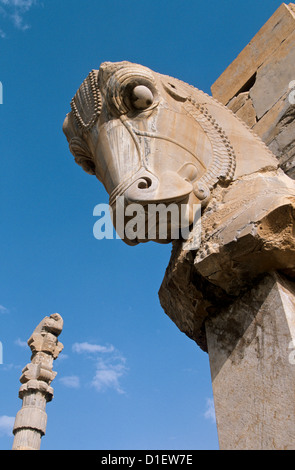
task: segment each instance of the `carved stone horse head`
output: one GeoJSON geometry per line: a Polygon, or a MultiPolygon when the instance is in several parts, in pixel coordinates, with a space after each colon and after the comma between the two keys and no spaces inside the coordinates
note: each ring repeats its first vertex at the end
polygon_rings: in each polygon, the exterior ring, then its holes
{"type": "MultiPolygon", "coordinates": [[[[204,226],[207,231],[203,236],[199,254],[201,263],[213,253],[217,253],[221,246],[239,238],[250,222],[257,224],[266,215],[282,205],[282,198],[295,200],[294,182],[279,170],[276,158],[253,132],[227,108],[203,92],[176,79],[155,72],[143,66],[123,61],[116,63],[104,62],[98,70],[92,70],[79,88],[71,102],[71,111],[66,117],[63,128],[76,162],[87,172],[97,177],[103,184],[110,197],[110,206],[114,208],[118,196],[123,198],[125,207],[133,203],[138,203],[146,209],[149,205],[162,203],[166,205],[173,203],[184,206],[186,210],[182,223],[188,225],[193,223],[196,207],[201,205],[204,216],[204,226]]],[[[140,240],[129,240],[123,237],[127,244],[137,244],[140,240]]],[[[164,241],[169,242],[174,237],[170,236],[164,241]]]]}

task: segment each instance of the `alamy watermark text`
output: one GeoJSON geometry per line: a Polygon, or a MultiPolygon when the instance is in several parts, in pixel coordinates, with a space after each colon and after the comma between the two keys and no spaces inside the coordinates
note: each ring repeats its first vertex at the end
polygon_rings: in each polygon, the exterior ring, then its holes
{"type": "Polygon", "coordinates": [[[124,197],[120,196],[116,201],[115,207],[113,208],[107,204],[97,204],[93,211],[93,215],[100,218],[95,223],[93,227],[93,233],[95,238],[99,240],[106,239],[127,239],[131,241],[166,240],[168,241],[178,239],[189,240],[192,245],[191,249],[199,247],[201,230],[201,204],[193,204],[192,212],[194,215],[192,224],[188,222],[188,205],[172,203],[168,204],[158,203],[150,203],[145,206],[137,203],[133,203],[125,206],[124,197]],[[117,232],[114,235],[114,224],[117,232]]]}

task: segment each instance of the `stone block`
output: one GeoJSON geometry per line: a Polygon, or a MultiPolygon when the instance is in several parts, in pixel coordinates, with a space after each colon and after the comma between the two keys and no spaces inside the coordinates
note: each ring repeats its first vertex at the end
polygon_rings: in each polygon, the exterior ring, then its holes
{"type": "Polygon", "coordinates": [[[250,95],[258,118],[259,119],[278,102],[281,97],[289,90],[289,83],[293,80],[295,80],[295,21],[294,23],[294,30],[273,53],[269,55],[262,65],[257,70],[256,81],[250,91],[250,95]]]}
{"type": "Polygon", "coordinates": [[[264,25],[250,42],[241,52],[236,59],[232,62],[211,87],[212,95],[218,100],[225,105],[242,90],[245,85],[254,77],[258,69],[267,59],[295,29],[295,15],[293,5],[287,5],[283,3],[272,16],[264,25]]]}
{"type": "MultiPolygon", "coordinates": [[[[260,119],[258,121],[253,127],[253,131],[269,146],[276,136],[280,131],[280,122],[283,117],[288,111],[292,106],[288,100],[288,93],[285,93],[277,103],[260,119]]],[[[278,156],[276,152],[274,153],[278,156]]]]}
{"type": "Polygon", "coordinates": [[[256,112],[252,101],[250,97],[245,103],[236,113],[237,116],[242,120],[251,128],[255,125],[257,121],[256,112]]]}
{"type": "Polygon", "coordinates": [[[284,170],[287,175],[294,179],[295,177],[295,147],[294,143],[295,139],[295,130],[294,126],[295,110],[295,106],[288,101],[288,93],[285,94],[260,120],[252,129],[261,137],[278,159],[280,167],[284,170]]]}
{"type": "Polygon", "coordinates": [[[47,414],[42,410],[38,408],[32,407],[24,407],[19,410],[16,417],[13,430],[14,434],[18,430],[24,428],[29,428],[38,431],[43,435],[45,434],[47,421],[47,414]]]}
{"type": "Polygon", "coordinates": [[[230,295],[239,295],[240,290],[259,274],[273,270],[290,269],[295,277],[295,240],[294,233],[295,199],[295,188],[293,182],[282,171],[279,178],[271,172],[266,176],[255,175],[238,181],[224,194],[220,193],[212,204],[214,211],[209,208],[204,213],[202,219],[202,238],[200,246],[195,256],[194,264],[198,273],[221,288],[230,295]]]}
{"type": "Polygon", "coordinates": [[[254,108],[253,103],[250,97],[249,92],[243,92],[236,96],[228,103],[227,107],[239,117],[243,121],[251,128],[255,125],[257,121],[256,116],[256,112],[254,108]]]}
{"type": "Polygon", "coordinates": [[[200,246],[194,251],[186,251],[181,241],[173,243],[172,255],[159,292],[161,305],[167,314],[183,332],[196,341],[203,350],[207,350],[204,322],[206,318],[232,302],[238,297],[264,273],[278,270],[282,270],[295,278],[295,245],[294,230],[295,208],[295,188],[292,180],[279,169],[278,174],[274,171],[251,175],[236,181],[228,188],[217,191],[202,215],[201,225],[202,225],[200,246]]]}
{"type": "Polygon", "coordinates": [[[235,113],[237,113],[242,106],[246,103],[249,98],[249,92],[243,92],[236,96],[228,103],[227,107],[235,113]]]}
{"type": "MultiPolygon", "coordinates": [[[[282,127],[280,131],[276,137],[276,142],[277,140],[280,149],[286,149],[290,146],[294,146],[295,142],[295,121],[288,123],[288,125],[282,127]]],[[[294,118],[295,116],[295,106],[294,108],[294,118]]]]}
{"type": "MultiPolygon", "coordinates": [[[[193,253],[189,251],[182,251],[182,243],[176,242],[173,245],[172,255],[159,291],[159,299],[164,311],[180,330],[197,343],[202,350],[207,351],[207,346],[204,325],[204,321],[208,315],[207,307],[211,308],[210,297],[210,285],[206,289],[206,281],[196,274],[193,263],[193,253]]],[[[213,285],[215,296],[219,290],[213,285]]],[[[223,300],[225,296],[221,296],[223,300]]]]}

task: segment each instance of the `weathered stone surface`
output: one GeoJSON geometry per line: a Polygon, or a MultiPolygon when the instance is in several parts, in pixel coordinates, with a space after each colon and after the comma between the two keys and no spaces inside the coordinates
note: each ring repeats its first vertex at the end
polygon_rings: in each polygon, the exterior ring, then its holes
{"type": "MultiPolygon", "coordinates": [[[[269,146],[275,138],[280,131],[280,125],[281,121],[288,112],[294,108],[289,102],[288,97],[289,91],[282,96],[282,97],[276,104],[265,113],[263,117],[252,127],[254,132],[269,146]]],[[[274,152],[276,156],[280,156],[274,152]]]]}
{"type": "MultiPolygon", "coordinates": [[[[220,449],[295,449],[295,411],[293,395],[295,376],[295,283],[295,203],[294,182],[281,171],[266,167],[262,172],[247,175],[241,169],[239,178],[235,179],[226,188],[216,188],[209,203],[202,213],[202,236],[200,246],[194,251],[186,251],[187,243],[175,242],[159,295],[163,308],[176,325],[209,354],[220,449]]],[[[295,76],[294,56],[295,44],[295,5],[282,6],[212,87],[213,96],[228,104],[229,108],[258,134],[277,157],[279,165],[289,176],[295,178],[295,149],[294,104],[290,98],[290,82],[295,76]]],[[[255,151],[250,148],[243,161],[245,165],[255,157],[255,151]]]]}
{"type": "MultiPolygon", "coordinates": [[[[206,352],[207,346],[204,325],[204,321],[208,315],[207,308],[211,309],[210,294],[215,298],[219,289],[207,282],[197,274],[193,264],[193,252],[182,250],[182,242],[174,242],[170,261],[168,266],[161,286],[159,292],[159,298],[163,309],[166,313],[182,332],[195,341],[206,352]]],[[[224,295],[222,295],[222,302],[224,302],[224,295]]]]}
{"type": "Polygon", "coordinates": [[[295,131],[294,127],[295,111],[295,106],[289,102],[289,95],[290,91],[287,91],[282,97],[254,126],[253,129],[269,147],[271,151],[275,154],[278,159],[280,167],[284,170],[285,173],[293,179],[295,179],[295,131]]]}
{"type": "Polygon", "coordinates": [[[252,175],[246,178],[238,180],[225,190],[221,190],[212,201],[202,217],[202,230],[203,234],[200,246],[194,258],[194,264],[197,272],[209,281],[223,289],[227,294],[236,295],[253,279],[263,272],[286,269],[295,276],[295,239],[294,234],[295,212],[295,184],[282,171],[279,177],[276,172],[269,172],[262,175],[252,175]]]}
{"type": "Polygon", "coordinates": [[[240,108],[244,106],[245,104],[249,99],[249,93],[248,91],[246,92],[242,92],[238,95],[233,97],[229,102],[227,105],[228,109],[229,109],[235,113],[237,113],[240,109],[240,108]]]}
{"type": "MultiPolygon", "coordinates": [[[[110,204],[112,208],[118,196],[123,197],[125,206],[137,202],[147,209],[154,203],[175,203],[186,207],[187,218],[184,223],[192,223],[196,204],[202,206],[201,226],[202,230],[201,243],[190,252],[179,242],[175,242],[173,255],[160,292],[160,298],[163,308],[179,327],[206,349],[203,324],[206,316],[223,302],[228,302],[262,273],[280,269],[293,274],[295,269],[293,222],[295,183],[278,168],[278,161],[258,136],[230,110],[208,95],[178,80],[156,73],[145,67],[127,62],[114,63],[106,62],[90,73],[77,92],[72,102],[72,110],[66,117],[63,128],[75,159],[85,170],[96,175],[102,181],[110,196],[110,204]]],[[[231,101],[231,108],[239,113],[252,102],[248,92],[231,101]]],[[[123,240],[132,245],[145,240],[139,238],[130,241],[127,236],[123,240]]],[[[153,241],[162,241],[156,237],[153,241]]],[[[167,237],[166,242],[174,238],[167,237]]]]}
{"type": "Polygon", "coordinates": [[[217,316],[210,317],[206,324],[206,328],[219,441],[220,448],[224,450],[295,450],[295,403],[294,399],[295,371],[294,351],[295,347],[295,283],[273,273],[266,276],[251,290],[238,299],[228,308],[220,310],[217,316]]]}
{"type": "Polygon", "coordinates": [[[294,4],[287,5],[283,3],[238,56],[215,82],[211,87],[212,95],[222,103],[226,104],[244,88],[247,83],[254,77],[259,67],[269,58],[272,53],[276,51],[289,35],[293,33],[295,26],[294,4]]]}
{"type": "Polygon", "coordinates": [[[271,109],[289,89],[289,83],[295,78],[295,18],[294,21],[294,32],[288,36],[276,50],[273,54],[270,55],[258,69],[255,83],[249,92],[255,109],[258,121],[269,109],[271,109]]]}
{"type": "MultiPolygon", "coordinates": [[[[278,305],[278,314],[282,316],[282,329],[293,310],[282,310],[270,284],[259,284],[268,279],[277,279],[277,273],[295,279],[295,182],[280,169],[278,158],[269,150],[274,148],[282,166],[287,165],[293,152],[291,117],[293,111],[285,107],[286,88],[277,90],[278,80],[273,81],[274,101],[259,96],[261,84],[271,69],[268,60],[271,54],[278,61],[278,71],[292,56],[278,52],[284,42],[292,45],[295,20],[293,9],[284,3],[212,89],[219,100],[230,105],[231,111],[218,101],[182,82],[128,62],[102,64],[99,70],[92,71],[82,84],[72,101],[72,111],[67,115],[63,128],[76,162],[102,182],[110,196],[111,208],[121,196],[125,208],[135,202],[147,209],[155,203],[186,205],[186,219],[176,228],[193,225],[196,205],[201,206],[201,235],[199,245],[193,244],[190,238],[183,242],[170,235],[165,242],[173,241],[172,255],[159,294],[162,307],[176,325],[205,351],[209,350],[213,370],[220,365],[218,345],[248,342],[246,323],[256,325],[250,336],[258,339],[247,350],[251,363],[257,342],[265,340],[266,349],[260,362],[265,377],[282,347],[281,337],[270,329],[278,319],[260,318],[261,312],[267,312],[271,305],[278,305]],[[257,116],[264,118],[259,128],[268,141],[269,149],[251,128],[258,130],[257,116]],[[228,336],[223,335],[222,325],[217,322],[220,314],[220,322],[226,319],[228,336]],[[269,338],[280,343],[278,348],[268,349],[269,338]],[[259,298],[266,302],[262,310],[256,309],[259,298]],[[267,332],[260,335],[257,325],[267,332]],[[276,116],[274,125],[270,111],[276,116]],[[255,291],[254,286],[260,286],[260,291],[255,291]],[[268,291],[272,300],[268,304],[268,291]],[[270,121],[273,128],[266,128],[270,121]],[[269,104],[275,109],[266,109],[269,104]]],[[[289,448],[293,443],[293,433],[288,441],[274,437],[272,423],[275,413],[272,401],[267,402],[267,416],[261,420],[267,431],[261,432],[262,442],[257,444],[261,426],[255,424],[263,410],[261,406],[251,416],[251,402],[257,398],[251,388],[246,430],[237,427],[237,440],[226,431],[222,447],[237,448],[255,444],[261,448],[289,448]],[[243,433],[253,433],[253,439],[243,439],[243,433]]],[[[220,383],[216,382],[217,398],[222,391],[231,392],[231,383],[225,383],[232,371],[221,368],[225,373],[220,383]]],[[[260,357],[257,353],[247,375],[241,371],[241,384],[255,374],[260,357]]],[[[119,234],[126,243],[133,245],[152,239],[145,236],[130,240],[124,231],[119,234]]],[[[274,386],[276,398],[282,385],[281,376],[274,386]]],[[[231,413],[221,411],[221,422],[232,418],[231,413]]],[[[235,393],[234,400],[239,404],[244,395],[235,393]]],[[[196,225],[191,233],[192,239],[198,240],[196,225]]],[[[264,397],[266,388],[262,386],[257,396],[264,397]]],[[[275,372],[266,383],[269,387],[275,379],[275,372]]],[[[276,288],[282,300],[284,286],[276,288]]],[[[239,384],[233,381],[232,395],[239,384]]],[[[277,430],[281,429],[282,421],[279,416],[277,430]]],[[[284,329],[282,337],[289,337],[284,329]]],[[[256,373],[253,384],[259,379],[256,373]]],[[[163,242],[157,236],[154,241],[163,242]]]]}
{"type": "Polygon", "coordinates": [[[54,359],[57,357],[63,348],[63,344],[57,341],[57,336],[61,333],[63,324],[62,318],[57,314],[53,314],[49,317],[45,317],[42,322],[38,325],[29,339],[28,342],[33,354],[40,352],[46,353],[54,359]]]}
{"type": "Polygon", "coordinates": [[[243,121],[250,127],[253,127],[257,121],[256,116],[256,112],[254,108],[253,103],[248,92],[241,93],[230,101],[227,106],[230,109],[243,121]]]}
{"type": "Polygon", "coordinates": [[[52,400],[53,396],[53,390],[50,384],[55,377],[57,373],[52,371],[53,361],[63,349],[63,345],[57,339],[63,328],[63,318],[56,313],[44,318],[36,328],[27,343],[30,347],[32,352],[31,363],[26,366],[22,371],[20,381],[22,384],[19,391],[19,398],[22,399],[22,408],[17,412],[13,430],[14,435],[13,450],[40,450],[41,438],[45,433],[47,421],[47,415],[45,411],[46,403],[52,400]]]}
{"type": "Polygon", "coordinates": [[[257,121],[256,114],[251,98],[249,98],[245,103],[236,113],[237,116],[246,123],[249,127],[253,127],[257,121]]]}
{"type": "MultiPolygon", "coordinates": [[[[150,240],[163,243],[179,238],[179,230],[193,224],[198,204],[205,208],[217,187],[229,185],[231,181],[256,172],[276,169],[278,165],[276,158],[256,135],[234,113],[205,93],[181,81],[152,71],[145,67],[127,62],[112,63],[106,62],[97,70],[93,70],[80,87],[72,101],[72,110],[66,117],[63,128],[75,159],[86,171],[96,175],[103,183],[110,196],[110,205],[114,211],[113,222],[118,229],[116,201],[122,197],[125,212],[119,234],[124,241],[131,245],[150,240]],[[169,235],[164,239],[159,236],[159,224],[156,223],[156,236],[151,237],[147,229],[149,208],[154,204],[163,204],[167,207],[170,203],[174,204],[186,215],[169,227],[169,235]],[[130,238],[124,229],[128,223],[127,209],[133,202],[144,207],[142,235],[130,238]],[[255,154],[255,158],[247,157],[255,154]]],[[[239,110],[241,114],[253,118],[250,99],[247,95],[247,99],[239,110]]]]}
{"type": "Polygon", "coordinates": [[[14,429],[20,429],[24,428],[27,429],[29,428],[38,431],[43,435],[45,434],[47,422],[47,416],[46,412],[40,409],[30,406],[32,407],[23,407],[17,414],[15,421],[14,429]]]}
{"type": "Polygon", "coordinates": [[[159,292],[160,302],[167,315],[176,323],[178,327],[197,343],[203,350],[207,351],[204,320],[223,306],[228,305],[254,282],[263,273],[275,270],[282,270],[295,278],[295,239],[294,234],[295,212],[295,187],[293,181],[280,171],[278,176],[277,172],[267,172],[262,175],[254,174],[233,182],[228,188],[217,191],[202,215],[202,234],[200,246],[196,251],[191,252],[184,249],[186,242],[174,242],[172,255],[159,292]]]}
{"type": "Polygon", "coordinates": [[[212,87],[213,96],[223,102],[231,98],[227,105],[233,112],[254,130],[269,147],[278,159],[280,166],[291,178],[295,178],[294,126],[295,106],[291,97],[291,84],[294,83],[295,71],[295,4],[283,4],[225,72],[221,76],[212,87]],[[229,86],[230,80],[229,73],[233,73],[235,80],[244,91],[236,93],[235,88],[229,86]],[[244,70],[246,57],[253,59],[251,72],[253,80],[249,80],[248,72],[244,70]],[[250,52],[256,51],[253,57],[250,52]],[[267,42],[262,42],[263,37],[267,42]]]}

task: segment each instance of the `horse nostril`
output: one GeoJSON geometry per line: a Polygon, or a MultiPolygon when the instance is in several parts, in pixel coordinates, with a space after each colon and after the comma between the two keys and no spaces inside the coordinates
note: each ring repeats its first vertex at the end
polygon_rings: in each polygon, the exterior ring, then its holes
{"type": "Polygon", "coordinates": [[[150,178],[146,177],[142,178],[141,178],[137,185],[138,189],[148,189],[152,184],[152,180],[150,178]]]}

